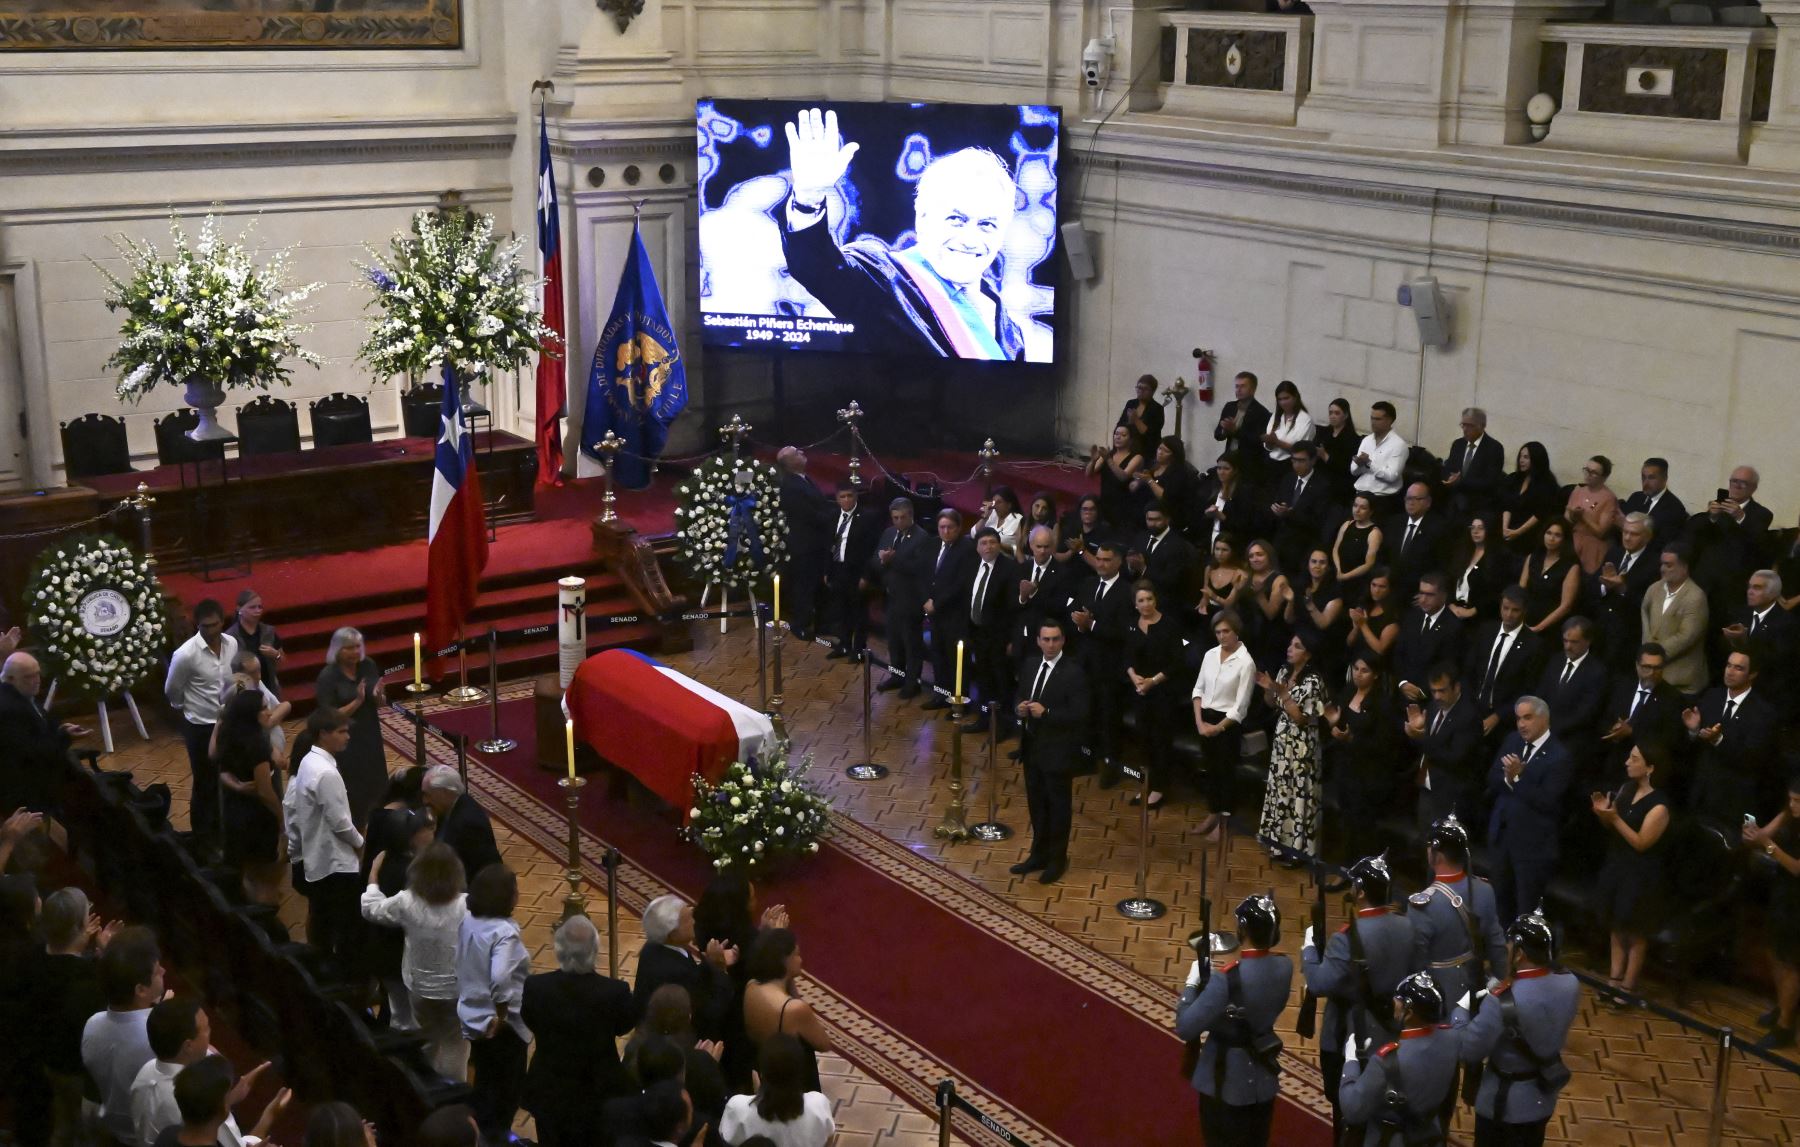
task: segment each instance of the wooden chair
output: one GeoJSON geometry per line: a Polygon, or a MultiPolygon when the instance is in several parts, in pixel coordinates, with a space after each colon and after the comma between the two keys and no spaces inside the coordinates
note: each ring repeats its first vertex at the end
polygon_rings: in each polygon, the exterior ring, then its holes
{"type": "Polygon", "coordinates": [[[401,399],[404,432],[407,437],[437,438],[439,434],[443,391],[443,383],[421,383],[403,391],[401,399]]]}
{"type": "Polygon", "coordinates": [[[61,423],[61,436],[66,477],[72,481],[87,477],[131,472],[130,453],[125,423],[123,419],[90,412],[74,421],[61,423]]]}
{"type": "Polygon", "coordinates": [[[301,449],[297,410],[295,404],[264,394],[239,409],[238,417],[239,451],[240,457],[297,452],[301,449]]]}
{"type": "Polygon", "coordinates": [[[159,465],[172,465],[212,461],[223,456],[224,443],[198,443],[186,437],[187,432],[195,428],[199,421],[197,412],[190,408],[182,408],[154,421],[153,426],[159,465]]]}
{"type": "Polygon", "coordinates": [[[368,402],[366,397],[335,393],[310,404],[313,444],[317,447],[372,442],[372,429],[368,402]]]}

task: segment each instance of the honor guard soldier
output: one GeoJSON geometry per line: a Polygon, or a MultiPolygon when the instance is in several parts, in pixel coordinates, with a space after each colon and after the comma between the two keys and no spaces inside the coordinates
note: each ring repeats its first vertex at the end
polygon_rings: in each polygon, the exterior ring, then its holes
{"type": "Polygon", "coordinates": [[[1560,1058],[1580,1003],[1580,984],[1574,975],[1553,969],[1554,937],[1540,910],[1520,917],[1507,932],[1510,975],[1480,1003],[1472,1021],[1465,1018],[1466,1005],[1458,1011],[1462,1061],[1471,1064],[1486,1063],[1474,1104],[1476,1115],[1475,1147],[1537,1147],[1544,1142],[1546,1125],[1571,1072],[1560,1058]]]}
{"type": "Polygon", "coordinates": [[[1427,858],[1433,876],[1430,886],[1409,898],[1410,914],[1418,948],[1414,966],[1430,971],[1446,1001],[1455,1001],[1498,980],[1505,967],[1505,943],[1493,890],[1487,881],[1468,872],[1469,835],[1453,813],[1433,823],[1426,834],[1427,858]]]}
{"type": "Polygon", "coordinates": [[[1301,954],[1303,976],[1308,990],[1326,1001],[1319,1046],[1325,1093],[1333,1108],[1334,1142],[1342,1139],[1343,1126],[1338,1093],[1344,1058],[1339,1051],[1352,1036],[1358,1047],[1378,1046],[1392,1039],[1395,1031],[1391,1000],[1398,984],[1414,970],[1415,939],[1409,918],[1394,912],[1390,902],[1391,876],[1385,855],[1362,858],[1347,870],[1356,898],[1355,916],[1327,940],[1321,955],[1312,925],[1308,927],[1301,954]]]}
{"type": "Polygon", "coordinates": [[[1279,1057],[1283,1044],[1273,1029],[1289,998],[1293,977],[1291,958],[1272,950],[1279,938],[1279,911],[1271,896],[1251,895],[1235,909],[1242,944],[1236,958],[1218,973],[1205,976],[1200,960],[1196,960],[1177,1008],[1176,1032],[1184,1040],[1193,1041],[1206,1034],[1191,1081],[1198,1096],[1204,1142],[1244,1147],[1267,1144],[1278,1090],[1279,1057]]]}
{"type": "Polygon", "coordinates": [[[1344,1142],[1372,1147],[1432,1147],[1446,1143],[1443,1110],[1455,1084],[1459,1035],[1441,1022],[1446,1005],[1434,979],[1426,972],[1418,972],[1400,981],[1393,998],[1402,1021],[1398,1039],[1381,1047],[1360,1066],[1348,1046],[1340,1096],[1347,1125],[1365,1128],[1360,1140],[1352,1133],[1344,1142]]]}

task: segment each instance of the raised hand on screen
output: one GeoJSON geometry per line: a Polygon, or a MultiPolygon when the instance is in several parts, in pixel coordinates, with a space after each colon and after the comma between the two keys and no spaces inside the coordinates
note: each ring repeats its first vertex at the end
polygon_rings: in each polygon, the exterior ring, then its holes
{"type": "Polygon", "coordinates": [[[814,108],[801,110],[795,121],[784,125],[789,147],[789,161],[793,194],[798,203],[806,207],[817,207],[823,202],[827,192],[844,177],[860,145],[843,142],[835,112],[814,108]]]}

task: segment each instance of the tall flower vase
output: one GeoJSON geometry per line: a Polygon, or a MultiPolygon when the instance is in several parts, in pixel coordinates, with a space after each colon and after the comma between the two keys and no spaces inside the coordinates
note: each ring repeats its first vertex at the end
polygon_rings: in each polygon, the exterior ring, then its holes
{"type": "Polygon", "coordinates": [[[461,405],[465,420],[473,417],[489,415],[490,410],[471,394],[469,377],[457,374],[457,384],[459,388],[461,405]]]}
{"type": "Polygon", "coordinates": [[[223,387],[215,381],[192,375],[187,381],[183,401],[197,412],[198,423],[193,429],[186,432],[186,437],[196,442],[222,441],[233,439],[235,435],[217,422],[217,409],[224,402],[225,394],[223,387]]]}

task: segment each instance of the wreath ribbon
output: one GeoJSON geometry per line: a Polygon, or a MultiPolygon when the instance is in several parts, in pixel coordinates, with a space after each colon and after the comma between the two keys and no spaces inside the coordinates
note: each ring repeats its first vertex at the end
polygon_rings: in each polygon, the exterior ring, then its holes
{"type": "Polygon", "coordinates": [[[736,563],[740,544],[747,545],[752,561],[759,565],[763,562],[763,550],[761,537],[754,520],[754,511],[757,505],[756,495],[752,492],[727,495],[725,500],[728,511],[727,524],[727,538],[723,558],[724,565],[728,567],[736,563]]]}

